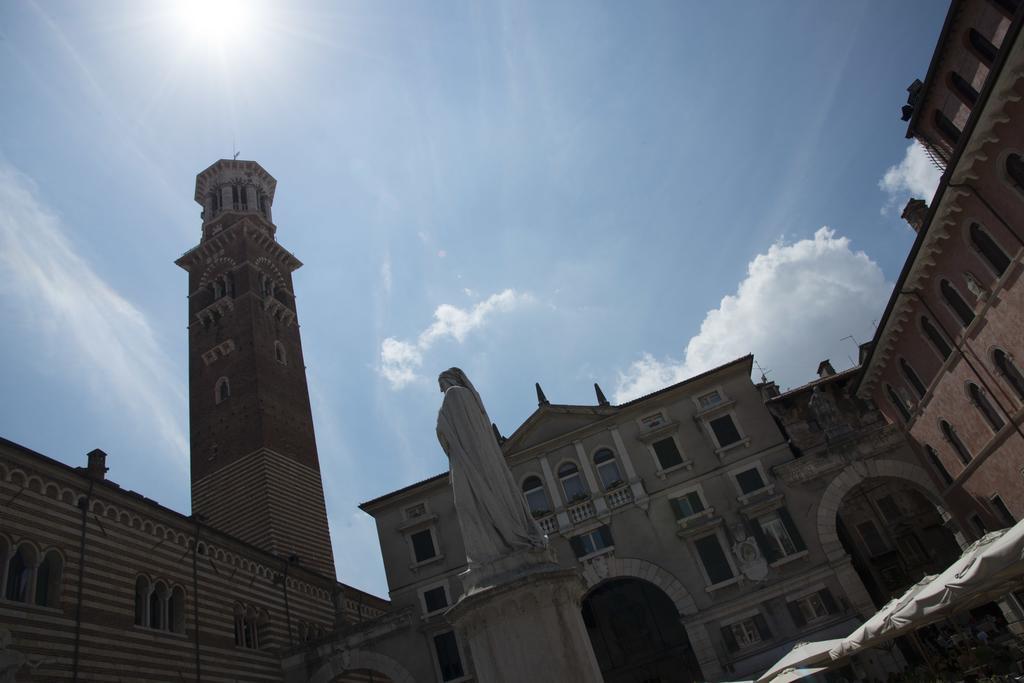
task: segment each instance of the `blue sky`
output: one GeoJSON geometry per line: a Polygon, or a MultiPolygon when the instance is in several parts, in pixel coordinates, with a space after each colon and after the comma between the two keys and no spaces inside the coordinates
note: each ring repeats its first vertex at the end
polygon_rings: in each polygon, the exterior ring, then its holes
{"type": "Polygon", "coordinates": [[[868,340],[914,235],[897,217],[908,196],[931,193],[938,176],[906,139],[899,113],[908,83],[925,73],[947,6],[938,2],[763,2],[251,3],[235,5],[216,23],[208,2],[200,15],[158,2],[0,3],[0,346],[7,360],[0,392],[0,435],[75,466],[96,446],[107,451],[114,481],[188,513],[186,277],[172,262],[200,238],[199,206],[192,201],[195,174],[236,149],[279,179],[274,211],[279,240],[305,263],[295,279],[309,383],[340,580],[386,595],[375,530],[357,503],[446,469],[434,435],[438,371],[459,364],[473,379],[503,433],[510,433],[535,407],[533,381],[540,381],[552,403],[594,403],[592,382],[622,401],[750,351],[784,388],[807,380],[823,357],[847,368],[858,341],[868,340]]]}

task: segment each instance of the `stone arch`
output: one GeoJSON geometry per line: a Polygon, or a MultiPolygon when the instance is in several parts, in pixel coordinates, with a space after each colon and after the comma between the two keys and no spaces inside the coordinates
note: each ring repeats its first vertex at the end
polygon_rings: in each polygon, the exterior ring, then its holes
{"type": "Polygon", "coordinates": [[[592,562],[582,574],[589,591],[606,581],[618,578],[630,577],[647,581],[662,590],[672,601],[681,615],[692,615],[697,613],[696,604],[686,588],[673,574],[655,564],[640,559],[607,557],[603,562],[592,562]]]}
{"type": "Polygon", "coordinates": [[[366,650],[354,649],[340,652],[331,657],[310,679],[310,683],[330,683],[338,676],[347,672],[366,669],[376,671],[389,677],[393,683],[416,683],[414,678],[397,662],[391,658],[381,654],[366,650]]]}
{"type": "MultiPolygon", "coordinates": [[[[933,493],[934,486],[930,477],[924,469],[915,464],[893,460],[873,460],[853,463],[847,466],[829,483],[820,500],[817,516],[817,527],[819,540],[829,560],[837,560],[845,557],[846,553],[839,540],[836,518],[844,497],[856,486],[866,480],[874,478],[893,478],[909,482],[935,506],[944,520],[948,521],[952,518],[940,498],[933,493]]],[[[954,533],[959,544],[964,547],[965,542],[961,532],[954,533]]]]}

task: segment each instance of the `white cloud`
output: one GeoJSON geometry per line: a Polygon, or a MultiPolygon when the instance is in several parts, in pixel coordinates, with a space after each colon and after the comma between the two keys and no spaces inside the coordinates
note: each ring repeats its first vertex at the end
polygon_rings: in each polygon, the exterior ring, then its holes
{"type": "Polygon", "coordinates": [[[478,303],[468,310],[449,304],[442,304],[435,309],[433,323],[419,334],[415,342],[402,341],[389,336],[381,343],[381,363],[379,371],[390,383],[393,389],[399,389],[417,378],[416,370],[422,366],[424,353],[440,340],[450,338],[461,344],[469,333],[479,328],[495,313],[507,312],[532,301],[531,295],[507,289],[478,303]]]}
{"type": "Polygon", "coordinates": [[[810,238],[790,244],[778,242],[749,262],[746,278],[739,284],[736,294],[723,297],[719,306],[706,314],[698,334],[688,341],[683,360],[656,358],[646,353],[619,376],[614,401],[625,402],[751,352],[783,388],[810,380],[820,360],[830,357],[837,369],[850,364],[847,357],[857,357],[853,343],[842,338],[852,334],[860,341],[868,340],[873,331],[872,321],[880,315],[891,288],[878,265],[862,251],[852,251],[848,238],[836,236],[834,231],[824,226],[810,238]]]}
{"type": "Polygon", "coordinates": [[[47,345],[60,350],[52,356],[67,365],[61,371],[87,381],[96,400],[113,400],[139,424],[148,425],[151,432],[161,437],[183,466],[187,464],[187,441],[178,408],[185,402],[184,386],[175,377],[170,362],[157,343],[152,330],[143,313],[114,290],[76,252],[64,234],[60,220],[38,200],[31,181],[8,165],[0,165],[0,290],[7,301],[14,303],[47,345]]]}
{"type": "Polygon", "coordinates": [[[941,172],[929,159],[924,149],[918,142],[914,141],[907,148],[903,160],[897,165],[891,166],[879,181],[879,187],[888,194],[889,199],[883,210],[883,214],[890,208],[912,197],[923,199],[930,203],[941,177],[941,172]]]}

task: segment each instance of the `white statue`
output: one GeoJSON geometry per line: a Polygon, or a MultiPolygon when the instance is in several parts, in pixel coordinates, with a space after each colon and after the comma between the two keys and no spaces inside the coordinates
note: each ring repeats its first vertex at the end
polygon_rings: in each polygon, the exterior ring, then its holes
{"type": "Polygon", "coordinates": [[[547,548],[547,538],[540,530],[526,506],[524,498],[516,485],[492,430],[491,422],[479,396],[467,377],[459,368],[452,368],[440,374],[438,382],[444,397],[437,421],[437,433],[439,441],[450,460],[450,476],[467,558],[470,565],[492,562],[520,550],[543,549],[547,548]]]}

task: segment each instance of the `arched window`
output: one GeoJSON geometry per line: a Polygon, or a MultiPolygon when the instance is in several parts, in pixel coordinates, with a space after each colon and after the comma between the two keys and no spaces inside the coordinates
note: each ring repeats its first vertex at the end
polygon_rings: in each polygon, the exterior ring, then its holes
{"type": "Polygon", "coordinates": [[[909,363],[905,358],[900,358],[899,363],[902,372],[907,381],[917,394],[919,398],[923,398],[926,392],[926,388],[922,381],[909,363]]]}
{"type": "Polygon", "coordinates": [[[957,95],[967,106],[972,107],[976,104],[979,94],[976,89],[957,72],[951,71],[949,75],[949,83],[951,88],[957,95]]]}
{"type": "Polygon", "coordinates": [[[961,296],[948,280],[943,279],[940,283],[940,290],[943,297],[956,314],[957,317],[964,327],[969,326],[973,321],[975,316],[973,310],[961,296]]]}
{"type": "Polygon", "coordinates": [[[994,432],[998,432],[1005,424],[1002,418],[990,402],[982,390],[975,383],[968,383],[968,393],[972,402],[982,414],[986,422],[994,432]]]}
{"type": "Polygon", "coordinates": [[[215,388],[215,400],[218,404],[230,398],[231,392],[229,381],[225,376],[218,379],[215,388]]]}
{"type": "Polygon", "coordinates": [[[184,590],[180,586],[173,588],[168,604],[168,617],[167,621],[169,630],[176,633],[184,633],[185,629],[184,608],[184,590]]]}
{"type": "Polygon", "coordinates": [[[921,328],[931,344],[937,350],[944,360],[948,359],[952,352],[952,349],[932,323],[926,316],[921,316],[921,328]]]}
{"type": "Polygon", "coordinates": [[[231,186],[232,195],[233,209],[238,210],[241,204],[240,195],[240,187],[236,185],[231,186]]]}
{"type": "Polygon", "coordinates": [[[134,623],[139,626],[146,626],[148,623],[148,609],[149,595],[151,591],[149,581],[143,576],[139,576],[136,581],[135,598],[134,623]]]}
{"type": "Polygon", "coordinates": [[[280,341],[275,341],[275,355],[277,362],[283,365],[287,365],[287,357],[285,349],[283,345],[280,341]]]}
{"type": "Polygon", "coordinates": [[[1024,191],[1024,161],[1020,154],[1010,154],[1007,158],[1005,164],[1007,173],[1013,183],[1017,185],[1018,189],[1024,191]]]}
{"type": "Polygon", "coordinates": [[[945,419],[940,422],[940,428],[945,438],[951,445],[964,465],[970,464],[972,458],[971,454],[961,440],[953,427],[945,419]]]}
{"type": "Polygon", "coordinates": [[[149,595],[148,606],[148,626],[153,629],[165,630],[165,605],[167,597],[167,586],[161,582],[157,582],[154,586],[149,595]]]}
{"type": "Polygon", "coordinates": [[[1024,401],[1024,375],[1021,371],[1013,362],[1006,352],[1000,349],[996,349],[993,353],[993,357],[994,363],[997,369],[1004,377],[1014,390],[1020,400],[1024,401]]]}
{"type": "Polygon", "coordinates": [[[274,287],[272,278],[265,274],[261,274],[260,278],[260,282],[261,292],[263,296],[269,296],[273,295],[274,287]]]}
{"type": "Polygon", "coordinates": [[[969,230],[971,242],[978,250],[987,262],[999,276],[1003,276],[1010,264],[1010,259],[990,235],[976,223],[972,223],[969,230]]]}
{"type": "Polygon", "coordinates": [[[997,49],[991,42],[975,29],[971,28],[968,32],[968,43],[978,58],[987,66],[991,66],[996,57],[997,49]]]}
{"type": "Polygon", "coordinates": [[[19,602],[29,602],[29,592],[32,574],[32,564],[36,555],[30,546],[23,543],[8,560],[7,571],[7,584],[5,588],[5,596],[7,600],[19,602]]]}
{"type": "Polygon", "coordinates": [[[594,453],[593,460],[595,465],[601,482],[605,490],[613,488],[621,484],[622,480],[614,454],[610,449],[603,448],[594,453]]]}
{"type": "Polygon", "coordinates": [[[941,111],[936,109],[934,113],[934,121],[937,128],[940,133],[946,140],[949,144],[954,145],[958,142],[961,132],[959,128],[941,111]]]}
{"type": "Polygon", "coordinates": [[[561,465],[558,470],[558,475],[567,501],[571,501],[581,499],[587,497],[588,493],[582,482],[577,465],[572,462],[566,462],[561,465]]]}
{"type": "Polygon", "coordinates": [[[540,516],[548,514],[551,508],[548,498],[540,478],[533,476],[529,476],[523,481],[522,488],[528,506],[531,512],[536,516],[540,516]]]}
{"type": "Polygon", "coordinates": [[[928,458],[932,464],[939,473],[940,477],[947,486],[952,484],[953,480],[948,471],[943,464],[938,454],[932,446],[926,444],[925,448],[928,458]]]}
{"type": "Polygon", "coordinates": [[[35,604],[42,606],[55,607],[59,606],[59,594],[63,565],[62,557],[54,550],[50,550],[44,556],[42,561],[36,571],[35,604]]]}
{"type": "Polygon", "coordinates": [[[886,384],[885,387],[887,394],[891,402],[896,408],[905,422],[910,422],[911,416],[909,409],[902,399],[890,385],[886,384]]]}
{"type": "Polygon", "coordinates": [[[223,297],[225,293],[224,285],[220,277],[216,277],[211,283],[211,287],[213,295],[214,300],[217,300],[223,297]]]}
{"type": "Polygon", "coordinates": [[[211,218],[216,215],[220,211],[221,207],[221,195],[219,188],[209,193],[209,197],[211,208],[212,214],[211,218]]]}

